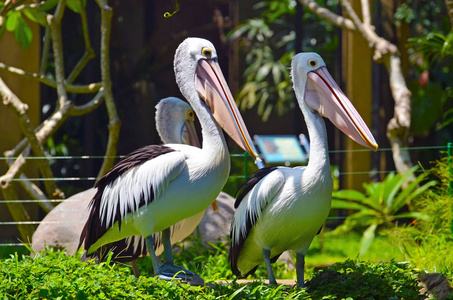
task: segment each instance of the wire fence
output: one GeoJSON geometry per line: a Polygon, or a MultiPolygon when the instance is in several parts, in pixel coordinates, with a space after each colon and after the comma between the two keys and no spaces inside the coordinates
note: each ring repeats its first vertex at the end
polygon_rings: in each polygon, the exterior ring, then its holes
{"type": "MultiPolygon", "coordinates": [[[[448,143],[446,146],[439,146],[411,147],[404,149],[409,151],[422,150],[437,151],[443,153],[448,156],[449,174],[449,193],[452,198],[451,209],[451,215],[453,216],[453,172],[452,165],[453,159],[453,143],[448,143]]],[[[68,177],[46,178],[14,178],[13,181],[17,182],[21,181],[42,182],[47,181],[70,182],[90,181],[94,183],[96,179],[95,175],[86,177],[68,177]]],[[[81,156],[63,156],[41,157],[25,157],[25,159],[30,160],[46,159],[49,160],[85,160],[104,159],[104,156],[90,156],[85,155],[81,156]]],[[[64,201],[75,201],[70,199],[45,199],[41,200],[31,199],[23,199],[19,200],[11,199],[0,200],[0,204],[18,203],[27,204],[48,202],[49,203],[60,203],[64,201]]],[[[250,159],[246,153],[242,154],[230,154],[232,159],[243,159],[243,175],[232,175],[229,179],[240,179],[245,180],[250,174],[247,166],[250,159]]],[[[34,221],[6,221],[0,220],[0,230],[5,226],[30,225],[51,224],[56,224],[59,222],[38,220],[34,221]]],[[[375,170],[367,170],[369,171],[345,172],[337,172],[340,179],[343,175],[383,174],[387,174],[398,171],[394,170],[377,171],[375,170]]],[[[0,242],[0,247],[15,247],[29,245],[28,243],[0,242]]],[[[332,154],[336,153],[357,152],[369,152],[372,150],[362,149],[355,150],[336,150],[328,151],[332,154]]],[[[330,216],[326,220],[335,221],[345,220],[347,216],[330,216]]],[[[387,152],[392,151],[391,147],[377,150],[380,152],[387,152]]],[[[5,158],[0,156],[0,160],[15,159],[14,157],[5,158]]],[[[453,218],[451,220],[451,231],[453,235],[453,218]]],[[[114,158],[122,158],[126,156],[117,156],[114,158]]],[[[370,218],[368,217],[360,217],[363,218],[370,218]]],[[[418,171],[423,172],[423,170],[418,171]]]]}

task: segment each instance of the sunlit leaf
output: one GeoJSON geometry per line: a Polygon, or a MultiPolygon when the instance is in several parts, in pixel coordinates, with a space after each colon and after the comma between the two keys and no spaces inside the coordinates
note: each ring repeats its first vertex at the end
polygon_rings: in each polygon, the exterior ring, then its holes
{"type": "Polygon", "coordinates": [[[10,11],[7,16],[6,21],[6,30],[12,32],[10,31],[14,31],[17,27],[19,22],[19,19],[21,19],[21,13],[16,11],[10,11]]]}
{"type": "Polygon", "coordinates": [[[364,231],[363,236],[360,243],[360,252],[359,250],[360,255],[362,255],[367,252],[368,249],[375,237],[375,233],[377,226],[377,224],[373,224],[370,226],[364,231]]]}
{"type": "Polygon", "coordinates": [[[21,46],[22,48],[27,49],[28,49],[31,43],[32,39],[32,32],[30,28],[22,18],[19,18],[17,26],[14,32],[15,32],[15,37],[18,42],[21,46]]]}
{"type": "Polygon", "coordinates": [[[66,5],[67,3],[68,8],[70,9],[76,13],[80,13],[82,8],[81,0],[67,0],[66,5]]]}
{"type": "Polygon", "coordinates": [[[25,8],[22,10],[26,16],[32,21],[38,23],[42,26],[44,27],[47,26],[47,22],[44,13],[38,10],[31,8],[25,8]]]}
{"type": "Polygon", "coordinates": [[[43,5],[39,6],[38,10],[41,12],[45,12],[53,8],[58,4],[59,0],[47,0],[43,5]]]}

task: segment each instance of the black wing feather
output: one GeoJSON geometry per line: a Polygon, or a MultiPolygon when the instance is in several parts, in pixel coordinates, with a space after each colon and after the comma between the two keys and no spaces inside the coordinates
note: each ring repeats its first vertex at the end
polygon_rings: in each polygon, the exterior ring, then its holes
{"type": "MultiPolygon", "coordinates": [[[[241,251],[245,242],[257,219],[257,215],[253,215],[247,214],[246,225],[246,230],[244,235],[240,234],[238,243],[235,243],[232,238],[228,257],[228,261],[230,262],[233,273],[234,274],[239,277],[245,277],[255,272],[257,267],[254,268],[244,275],[242,275],[237,266],[237,262],[241,251]]],[[[266,167],[261,169],[256,172],[243,184],[239,188],[236,194],[237,196],[234,207],[237,208],[246,195],[252,190],[255,185],[259,182],[266,176],[278,168],[276,167],[266,167]]],[[[230,236],[232,237],[232,227],[231,229],[230,236]]],[[[280,255],[280,254],[275,257],[275,261],[280,255]]]]}
{"type": "MultiPolygon", "coordinates": [[[[89,205],[90,213],[81,234],[78,249],[84,242],[84,247],[87,251],[99,238],[103,236],[108,229],[105,224],[101,223],[100,215],[101,201],[104,190],[108,185],[116,180],[120,176],[131,169],[139,166],[148,161],[161,155],[175,151],[175,150],[164,145],[148,145],[132,152],[126,157],[121,160],[95,184],[97,191],[89,205]]],[[[93,254],[89,254],[89,258],[96,258],[100,259],[103,255],[113,248],[117,249],[114,254],[118,254],[119,251],[124,251],[123,242],[119,241],[102,247],[96,250],[93,254]]],[[[121,230],[121,221],[120,208],[118,207],[113,223],[118,222],[121,230]]],[[[142,195],[139,205],[139,208],[147,203],[142,195]]],[[[147,202],[151,202],[154,196],[153,190],[151,190],[151,198],[147,202]]],[[[108,201],[115,201],[119,203],[118,199],[111,199],[108,201]]]]}

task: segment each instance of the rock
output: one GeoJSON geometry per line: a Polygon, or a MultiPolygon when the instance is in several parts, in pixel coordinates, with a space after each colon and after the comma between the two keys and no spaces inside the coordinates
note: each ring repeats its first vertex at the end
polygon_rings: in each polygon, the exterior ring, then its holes
{"type": "MultiPolygon", "coordinates": [[[[58,205],[49,213],[46,216],[36,230],[32,238],[32,249],[36,252],[44,250],[46,246],[52,248],[61,249],[65,248],[68,255],[73,255],[76,253],[81,231],[88,217],[89,212],[87,208],[90,201],[94,195],[96,190],[92,188],[72,196],[58,205]]],[[[234,212],[234,198],[223,192],[217,197],[218,208],[218,212],[214,212],[211,207],[208,208],[199,226],[200,233],[202,242],[207,246],[207,242],[217,243],[219,237],[222,242],[227,242],[227,236],[230,231],[230,226],[234,212]]]]}
{"type": "Polygon", "coordinates": [[[447,279],[440,273],[424,273],[420,275],[420,281],[419,285],[423,287],[420,294],[426,294],[435,296],[436,299],[444,299],[451,295],[452,295],[453,289],[451,285],[447,279]]]}
{"type": "Polygon", "coordinates": [[[72,255],[76,253],[81,231],[88,217],[88,205],[95,193],[96,189],[92,188],[74,195],[70,197],[58,205],[50,212],[46,216],[33,234],[32,241],[32,249],[36,252],[44,250],[46,246],[51,248],[60,249],[66,249],[67,254],[72,255]]]}
{"type": "MultiPolygon", "coordinates": [[[[217,198],[218,211],[216,212],[210,207],[206,210],[205,214],[198,227],[199,227],[201,240],[205,246],[207,242],[216,243],[219,239],[223,242],[228,242],[227,235],[231,234],[230,233],[230,228],[233,217],[235,211],[234,206],[235,199],[229,195],[223,192],[221,192],[217,198]]],[[[196,229],[193,233],[196,234],[196,229]]]]}

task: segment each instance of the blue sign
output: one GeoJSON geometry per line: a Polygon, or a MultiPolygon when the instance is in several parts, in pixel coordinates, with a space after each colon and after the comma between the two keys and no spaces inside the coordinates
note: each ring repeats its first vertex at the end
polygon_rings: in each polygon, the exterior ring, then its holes
{"type": "Polygon", "coordinates": [[[299,143],[297,136],[293,135],[255,135],[254,138],[257,145],[263,157],[267,163],[303,163],[307,162],[308,158],[306,154],[299,143]]]}

